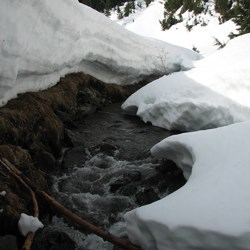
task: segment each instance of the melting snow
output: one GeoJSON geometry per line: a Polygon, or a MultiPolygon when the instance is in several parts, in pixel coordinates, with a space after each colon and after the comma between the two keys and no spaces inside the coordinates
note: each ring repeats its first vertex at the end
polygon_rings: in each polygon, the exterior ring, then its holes
{"type": "Polygon", "coordinates": [[[107,83],[130,84],[152,74],[158,75],[192,67],[192,61],[200,57],[192,51],[158,41],[154,41],[144,38],[125,29],[101,14],[75,0],[51,0],[38,1],[28,0],[21,3],[17,0],[9,1],[1,1],[0,6],[0,101],[5,102],[11,98],[15,97],[17,93],[45,89],[58,82],[59,78],[67,73],[76,72],[83,72],[91,75],[107,83]],[[163,64],[156,51],[163,51],[167,57],[163,64]]]}
{"type": "Polygon", "coordinates": [[[150,122],[154,125],[162,127],[171,130],[177,130],[188,131],[223,126],[238,122],[245,121],[250,119],[250,53],[250,33],[231,40],[225,48],[197,62],[196,67],[188,71],[176,73],[161,78],[151,83],[139,90],[127,99],[122,107],[127,113],[136,114],[141,117],[143,121],[150,122]]]}
{"type": "Polygon", "coordinates": [[[24,214],[25,213],[22,213],[20,218],[18,222],[18,226],[20,233],[24,236],[25,236],[30,232],[36,232],[39,228],[43,228],[43,224],[40,222],[38,218],[24,214]]]}

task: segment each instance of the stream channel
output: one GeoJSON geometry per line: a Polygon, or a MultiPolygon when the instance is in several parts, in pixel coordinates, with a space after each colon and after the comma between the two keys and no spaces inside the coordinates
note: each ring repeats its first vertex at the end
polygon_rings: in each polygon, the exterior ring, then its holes
{"type": "MultiPolygon", "coordinates": [[[[167,195],[182,186],[185,182],[181,171],[171,161],[153,159],[150,154],[150,148],[163,139],[173,134],[163,129],[144,123],[137,117],[123,114],[120,108],[121,104],[111,104],[96,112],[85,117],[77,123],[77,128],[67,131],[73,143],[74,147],[65,149],[65,153],[62,162],[64,172],[53,177],[52,195],[68,208],[79,215],[93,223],[118,236],[126,238],[125,224],[123,218],[124,213],[135,208],[155,201],[167,195]]],[[[102,250],[115,249],[113,245],[92,234],[86,232],[66,223],[62,218],[54,215],[49,227],[53,229],[62,231],[68,235],[76,244],[76,249],[95,250],[104,249],[102,250]]]]}

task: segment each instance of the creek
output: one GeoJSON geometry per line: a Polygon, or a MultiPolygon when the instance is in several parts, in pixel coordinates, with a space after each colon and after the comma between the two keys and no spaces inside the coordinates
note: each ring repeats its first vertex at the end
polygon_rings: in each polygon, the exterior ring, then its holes
{"type": "MultiPolygon", "coordinates": [[[[158,160],[153,158],[150,154],[150,148],[158,142],[174,133],[162,129],[142,122],[138,117],[130,116],[123,114],[119,104],[112,104],[84,117],[77,122],[77,128],[72,129],[67,131],[70,138],[74,146],[70,148],[66,148],[62,162],[63,172],[54,176],[53,179],[52,192],[54,197],[59,200],[62,204],[82,217],[120,237],[126,237],[125,224],[123,218],[124,213],[137,207],[143,205],[148,204],[162,198],[182,186],[185,182],[181,171],[176,167],[174,163],[166,160],[158,160]]],[[[95,250],[99,249],[108,250],[114,249],[113,245],[92,234],[86,232],[70,225],[61,218],[54,216],[49,227],[53,229],[65,232],[76,244],[76,249],[95,250]]]]}

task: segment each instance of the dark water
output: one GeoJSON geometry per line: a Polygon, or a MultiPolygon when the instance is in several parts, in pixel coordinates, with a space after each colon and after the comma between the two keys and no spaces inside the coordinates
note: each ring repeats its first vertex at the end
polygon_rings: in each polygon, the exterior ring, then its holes
{"type": "MultiPolygon", "coordinates": [[[[54,177],[54,183],[52,189],[53,195],[67,207],[83,217],[116,235],[121,236],[126,236],[125,225],[123,218],[124,213],[136,207],[150,203],[159,199],[183,185],[184,181],[181,171],[172,163],[167,161],[153,159],[150,154],[150,148],[158,142],[172,134],[170,132],[153,126],[149,124],[145,124],[138,118],[125,115],[121,113],[120,104],[112,104],[105,108],[80,120],[77,128],[68,132],[75,147],[67,149],[64,157],[63,164],[65,171],[63,175],[54,177]]],[[[81,232],[72,227],[68,226],[61,218],[54,217],[51,226],[57,228],[66,232],[77,244],[78,249],[92,250],[101,249],[113,249],[113,246],[94,235],[81,232]]]]}

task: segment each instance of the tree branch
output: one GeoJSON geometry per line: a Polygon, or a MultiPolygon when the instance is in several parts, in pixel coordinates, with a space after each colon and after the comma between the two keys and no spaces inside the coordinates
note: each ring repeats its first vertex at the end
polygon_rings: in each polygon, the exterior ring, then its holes
{"type": "MultiPolygon", "coordinates": [[[[39,217],[39,208],[35,193],[33,191],[25,182],[21,177],[20,178],[21,173],[17,168],[6,159],[0,159],[0,163],[7,169],[9,173],[19,181],[25,188],[30,193],[32,200],[34,211],[34,217],[39,217]]],[[[31,247],[35,233],[29,232],[27,235],[22,249],[25,250],[30,250],[31,248],[31,247]]]]}
{"type": "MultiPolygon", "coordinates": [[[[104,241],[108,241],[113,244],[128,250],[141,250],[139,247],[131,243],[130,241],[122,239],[102,229],[83,219],[77,215],[70,211],[57,201],[45,192],[37,190],[35,186],[31,181],[31,180],[26,177],[12,164],[6,159],[0,159],[0,163],[8,170],[11,175],[18,179],[18,181],[24,185],[27,190],[31,193],[32,199],[34,206],[34,211],[35,217],[38,217],[38,204],[33,189],[36,193],[40,194],[47,203],[54,208],[60,213],[66,217],[70,220],[84,228],[89,231],[101,237],[104,241]]],[[[31,246],[34,235],[29,235],[32,233],[28,233],[25,243],[22,250],[29,250],[31,246]]]]}

